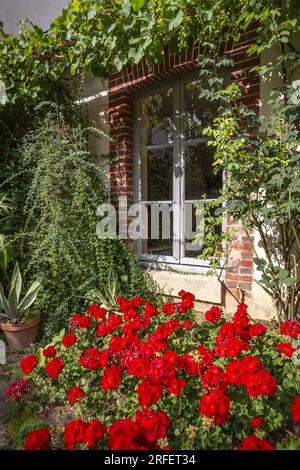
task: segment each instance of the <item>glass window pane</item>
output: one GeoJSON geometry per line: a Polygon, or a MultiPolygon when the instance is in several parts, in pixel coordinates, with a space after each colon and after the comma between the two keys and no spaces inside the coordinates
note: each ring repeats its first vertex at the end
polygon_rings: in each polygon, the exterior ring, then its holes
{"type": "Polygon", "coordinates": [[[173,88],[168,89],[144,98],[140,100],[140,138],[142,147],[153,145],[158,145],[171,144],[173,141],[173,88]]]}
{"type": "Polygon", "coordinates": [[[195,81],[184,84],[184,107],[183,111],[184,123],[184,131],[185,139],[188,140],[203,136],[202,133],[203,129],[208,126],[216,115],[216,110],[212,103],[208,103],[207,100],[199,98],[201,90],[200,81],[195,81]]]}
{"type": "MultiPolygon", "coordinates": [[[[209,211],[209,215],[205,210],[205,204],[204,202],[197,205],[190,202],[186,201],[184,206],[185,222],[185,234],[184,247],[185,249],[184,256],[190,258],[195,258],[199,257],[205,248],[205,235],[204,237],[205,221],[206,217],[213,217],[216,209],[212,207],[209,211]],[[196,233],[198,242],[195,244],[193,243],[196,233]]],[[[220,233],[222,228],[220,223],[220,225],[216,227],[216,233],[220,233]]]]}
{"type": "Polygon", "coordinates": [[[156,150],[146,150],[148,149],[141,150],[141,186],[142,200],[147,201],[152,201],[173,200],[173,147],[156,150]]]}
{"type": "Polygon", "coordinates": [[[143,254],[157,255],[162,256],[172,256],[173,252],[173,205],[165,203],[161,204],[154,203],[147,206],[148,240],[142,240],[142,250],[143,254]]]}
{"type": "Polygon", "coordinates": [[[217,197],[218,191],[222,186],[222,177],[221,173],[215,175],[213,171],[213,155],[214,151],[213,147],[207,145],[207,142],[200,142],[195,145],[193,145],[186,143],[185,158],[185,200],[195,200],[202,199],[204,194],[206,195],[205,199],[212,199],[217,197]]]}

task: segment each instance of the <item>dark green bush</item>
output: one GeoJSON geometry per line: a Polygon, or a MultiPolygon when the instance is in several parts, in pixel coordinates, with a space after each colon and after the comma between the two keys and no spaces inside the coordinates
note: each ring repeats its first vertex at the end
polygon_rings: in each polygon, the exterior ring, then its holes
{"type": "MultiPolygon", "coordinates": [[[[120,294],[132,296],[136,292],[142,292],[145,297],[150,296],[154,285],[140,267],[137,259],[122,240],[99,240],[96,235],[96,225],[99,220],[96,216],[96,208],[108,198],[106,187],[105,172],[106,161],[97,159],[90,154],[87,143],[88,133],[92,129],[86,129],[78,122],[71,124],[64,117],[55,104],[45,103],[36,110],[39,117],[33,129],[26,134],[18,150],[18,158],[25,177],[19,181],[27,190],[22,206],[22,224],[21,234],[16,236],[20,247],[19,251],[23,269],[28,283],[34,278],[40,279],[43,287],[34,305],[35,312],[43,315],[43,332],[47,336],[59,330],[65,323],[65,312],[75,311],[87,304],[86,293],[94,289],[102,290],[106,287],[108,279],[112,274],[118,283],[120,294]]],[[[91,131],[101,134],[99,130],[95,129],[91,131]]]]}

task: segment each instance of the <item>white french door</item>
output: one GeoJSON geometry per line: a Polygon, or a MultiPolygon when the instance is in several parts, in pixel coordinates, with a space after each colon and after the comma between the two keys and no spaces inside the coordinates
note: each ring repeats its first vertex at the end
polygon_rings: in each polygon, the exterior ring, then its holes
{"type": "Polygon", "coordinates": [[[204,217],[195,217],[196,202],[200,201],[203,208],[207,202],[215,198],[222,183],[222,177],[213,173],[213,149],[207,145],[208,139],[201,133],[215,112],[204,100],[199,98],[200,90],[200,82],[188,76],[184,76],[167,81],[161,86],[155,86],[137,95],[134,104],[134,167],[135,201],[141,205],[140,216],[141,236],[136,242],[136,251],[142,260],[160,263],[190,265],[208,265],[200,257],[205,243],[204,236],[204,217]],[[192,243],[197,227],[200,234],[200,242],[198,246],[192,243]]]}

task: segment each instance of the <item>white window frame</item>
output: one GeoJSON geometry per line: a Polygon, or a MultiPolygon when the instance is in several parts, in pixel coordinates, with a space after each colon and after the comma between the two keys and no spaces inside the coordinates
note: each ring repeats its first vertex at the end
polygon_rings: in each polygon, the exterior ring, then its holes
{"type": "MultiPolygon", "coordinates": [[[[183,133],[183,117],[181,111],[183,107],[184,93],[184,85],[189,82],[200,79],[196,71],[174,75],[176,76],[165,79],[156,84],[136,93],[133,102],[133,157],[134,199],[135,203],[151,204],[156,203],[172,203],[173,207],[173,256],[165,255],[146,254],[142,252],[142,239],[139,239],[134,242],[135,251],[139,257],[142,264],[147,267],[158,269],[173,269],[177,271],[188,272],[207,272],[209,269],[209,261],[197,258],[184,257],[185,246],[184,225],[185,178],[184,149],[185,140],[183,133]],[[174,125],[173,144],[169,144],[173,147],[173,169],[178,168],[177,172],[173,170],[173,201],[142,201],[141,174],[140,141],[139,104],[141,99],[171,88],[173,88],[174,100],[174,125]]],[[[226,221],[223,217],[222,230],[226,230],[226,221]]],[[[209,138],[198,138],[196,142],[207,141],[209,138]]],[[[164,145],[158,146],[151,146],[151,148],[164,148],[168,145],[164,145]]],[[[211,201],[211,199],[203,200],[204,203],[211,201]]]]}

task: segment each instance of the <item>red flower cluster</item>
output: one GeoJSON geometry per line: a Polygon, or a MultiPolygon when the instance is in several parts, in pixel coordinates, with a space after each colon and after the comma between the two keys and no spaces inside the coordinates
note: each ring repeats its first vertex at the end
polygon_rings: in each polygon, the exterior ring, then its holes
{"type": "Polygon", "coordinates": [[[137,388],[138,400],[139,398],[139,404],[143,407],[150,407],[152,404],[157,402],[161,397],[163,393],[163,388],[161,385],[153,384],[150,379],[143,379],[139,384],[137,388]]]}
{"type": "Polygon", "coordinates": [[[72,330],[78,328],[83,328],[90,329],[92,325],[91,318],[88,316],[84,315],[80,315],[74,314],[71,318],[69,326],[69,329],[72,330]]]}
{"type": "Polygon", "coordinates": [[[267,330],[266,326],[265,326],[262,324],[254,324],[252,325],[251,325],[249,330],[249,334],[251,338],[257,336],[264,336],[267,330]]]}
{"type": "Polygon", "coordinates": [[[93,316],[95,320],[100,320],[106,317],[106,313],[107,313],[106,309],[102,308],[101,308],[96,304],[92,304],[89,308],[87,312],[89,316],[90,315],[93,316]]]}
{"type": "Polygon", "coordinates": [[[20,364],[20,366],[22,370],[25,375],[28,375],[34,370],[38,363],[38,358],[36,355],[32,354],[31,354],[26,357],[21,359],[20,364]]]}
{"type": "Polygon", "coordinates": [[[290,357],[293,355],[296,350],[295,346],[294,348],[291,342],[282,342],[278,344],[276,349],[280,351],[283,355],[290,357]]]}
{"type": "Polygon", "coordinates": [[[56,350],[54,346],[52,345],[51,345],[47,347],[43,350],[43,356],[47,358],[52,357],[54,357],[56,354],[56,350]]]}
{"type": "Polygon", "coordinates": [[[100,366],[101,368],[105,367],[108,361],[108,350],[99,351],[99,350],[93,347],[89,347],[85,352],[80,355],[80,362],[82,366],[82,367],[96,371],[100,366]]]}
{"type": "Polygon", "coordinates": [[[96,331],[96,335],[99,337],[102,336],[111,335],[114,331],[115,330],[119,328],[122,323],[122,316],[114,313],[111,313],[106,320],[99,324],[96,331]]]}
{"type": "Polygon", "coordinates": [[[271,445],[269,442],[254,435],[252,435],[243,439],[242,444],[240,448],[240,450],[275,450],[271,445]]]}
{"type": "Polygon", "coordinates": [[[263,336],[266,332],[266,326],[259,324],[250,325],[250,321],[247,312],[247,304],[241,303],[238,307],[236,313],[235,313],[231,322],[227,322],[222,325],[216,338],[215,353],[220,357],[228,357],[235,358],[239,356],[242,351],[249,351],[249,341],[256,336],[263,336]]]}
{"type": "Polygon", "coordinates": [[[15,380],[11,383],[6,391],[6,397],[8,398],[12,398],[18,401],[19,401],[25,396],[29,393],[30,389],[27,379],[20,378],[20,379],[15,380]]]}
{"type": "Polygon", "coordinates": [[[261,417],[257,417],[252,419],[250,425],[251,423],[251,427],[252,427],[259,430],[263,422],[263,417],[259,416],[261,417]]]}
{"type": "Polygon", "coordinates": [[[248,394],[254,397],[261,395],[273,396],[277,389],[276,380],[272,377],[268,371],[264,369],[260,360],[250,355],[246,355],[242,360],[234,360],[229,363],[226,368],[227,381],[239,386],[244,385],[248,394]]]}
{"type": "Polygon", "coordinates": [[[177,294],[182,298],[182,300],[181,302],[183,309],[188,310],[192,310],[194,307],[194,303],[195,297],[192,293],[182,290],[177,294]]]}
{"type": "MultiPolygon", "coordinates": [[[[182,396],[181,409],[186,410],[186,404],[199,408],[204,425],[221,425],[230,419],[234,426],[225,425],[224,429],[231,433],[233,439],[237,438],[236,414],[241,413],[237,401],[247,394],[254,399],[261,396],[271,398],[270,403],[281,404],[282,390],[282,376],[278,372],[278,394],[272,399],[277,390],[277,382],[270,372],[264,368],[262,361],[274,357],[274,350],[267,356],[266,326],[250,322],[245,303],[240,304],[231,321],[225,321],[220,308],[213,307],[205,313],[205,318],[211,324],[197,325],[190,311],[194,306],[195,296],[185,291],[179,291],[180,301],[166,304],[162,308],[164,315],[157,319],[159,309],[137,296],[128,301],[122,297],[117,298],[118,313],[110,313],[94,304],[90,306],[86,315],[73,315],[70,324],[70,328],[81,328],[85,331],[70,332],[62,337],[62,345],[49,346],[43,350],[43,355],[50,360],[46,363],[45,374],[52,378],[57,378],[65,366],[71,368],[65,371],[62,383],[72,380],[64,392],[70,405],[81,402],[76,409],[89,412],[91,404],[96,400],[97,385],[100,401],[107,391],[119,389],[139,402],[139,409],[133,416],[117,420],[109,428],[109,445],[111,450],[154,450],[162,448],[169,448],[165,438],[171,423],[165,411],[176,419],[176,407],[172,408],[174,397],[182,396]],[[87,378],[84,390],[72,381],[76,378],[87,378]],[[76,341],[78,345],[71,351],[77,356],[72,362],[72,353],[63,349],[71,347],[76,341]],[[83,369],[76,369],[76,359],[83,369]],[[257,357],[260,351],[264,352],[261,360],[257,357]],[[203,344],[195,343],[200,337],[203,344]],[[68,370],[74,371],[73,377],[68,370]],[[167,397],[173,394],[173,400],[167,397]]],[[[89,423],[77,418],[65,427],[65,443],[67,449],[75,449],[78,445],[93,448],[101,441],[106,433],[106,428],[98,419],[89,423]]],[[[268,442],[253,435],[242,440],[241,449],[246,450],[273,449],[268,442]]],[[[10,385],[7,394],[17,399],[26,393],[27,381],[22,379],[10,385]]],[[[30,374],[39,362],[37,356],[30,355],[19,363],[25,373],[30,374]]],[[[250,407],[247,411],[246,426],[260,431],[264,417],[249,414],[250,407]]],[[[298,322],[284,322],[279,332],[296,338],[298,334],[298,322]]],[[[291,414],[295,423],[300,422],[300,395],[291,403],[291,414]]],[[[117,401],[108,408],[116,416],[128,416],[130,402],[123,413],[121,402],[117,401]]],[[[291,358],[295,350],[293,343],[278,343],[277,350],[291,358]]],[[[258,414],[264,414],[266,398],[260,401],[262,408],[258,414]]],[[[176,435],[176,423],[172,423],[170,437],[176,435]]],[[[272,419],[262,430],[272,430],[272,419]]],[[[285,361],[284,367],[293,367],[293,362],[285,361]]],[[[95,403],[95,413],[102,413],[95,403]]],[[[37,443],[27,444],[38,447],[38,436],[36,436],[37,443]]],[[[277,378],[277,369],[274,362],[274,368],[277,378]]],[[[193,437],[192,425],[189,431],[193,437]]]]}
{"type": "Polygon", "coordinates": [[[102,390],[117,389],[119,386],[121,381],[122,375],[122,367],[117,365],[111,365],[111,366],[104,369],[104,371],[103,375],[101,379],[101,384],[102,390]]]}
{"type": "Polygon", "coordinates": [[[205,319],[210,322],[216,322],[216,323],[220,321],[222,313],[222,311],[219,307],[213,306],[205,313],[205,319]]]}
{"type": "Polygon", "coordinates": [[[300,395],[297,395],[294,399],[294,400],[291,406],[291,411],[294,423],[295,422],[299,422],[300,420],[300,395]]]}
{"type": "Polygon", "coordinates": [[[280,333],[281,335],[285,335],[296,339],[300,334],[300,323],[295,321],[288,320],[280,324],[280,333]]]}
{"type": "Polygon", "coordinates": [[[71,403],[76,403],[81,399],[85,397],[85,393],[83,389],[82,388],[78,386],[75,386],[71,388],[67,393],[68,402],[71,403]]]}
{"type": "Polygon", "coordinates": [[[195,296],[192,294],[183,290],[181,290],[178,294],[181,298],[181,302],[173,302],[165,304],[162,308],[162,312],[166,314],[167,315],[179,314],[183,314],[187,312],[187,310],[190,310],[194,308],[194,304],[195,296]]]}
{"type": "Polygon", "coordinates": [[[64,367],[64,364],[61,359],[57,358],[54,358],[47,363],[45,367],[45,373],[51,378],[56,379],[60,374],[64,367]]]}
{"type": "Polygon", "coordinates": [[[202,375],[202,382],[204,389],[208,391],[209,390],[218,388],[224,391],[226,391],[228,386],[227,382],[226,375],[221,368],[215,365],[211,367],[210,367],[207,372],[202,375]]]}
{"type": "Polygon", "coordinates": [[[75,334],[73,333],[67,333],[69,334],[65,334],[62,339],[62,344],[67,348],[71,347],[73,344],[77,342],[77,338],[75,334]]]}
{"type": "Polygon", "coordinates": [[[224,392],[218,388],[213,390],[209,393],[202,396],[199,405],[199,409],[202,414],[209,418],[213,419],[213,423],[219,425],[225,421],[228,420],[230,411],[230,400],[228,396],[224,394],[224,392]]]}
{"type": "Polygon", "coordinates": [[[105,425],[98,420],[94,420],[88,423],[80,419],[76,420],[72,421],[66,425],[64,433],[65,435],[65,443],[66,449],[71,450],[75,450],[77,443],[82,443],[86,445],[92,450],[98,442],[103,439],[106,433],[107,429],[105,425]]]}
{"type": "Polygon", "coordinates": [[[23,446],[24,450],[49,450],[50,448],[51,438],[49,430],[44,428],[40,428],[42,429],[35,430],[27,434],[24,445],[23,446]]]}
{"type": "Polygon", "coordinates": [[[140,412],[137,412],[133,421],[131,418],[121,419],[112,424],[109,430],[109,445],[111,450],[147,450],[158,449],[158,441],[166,437],[167,431],[170,425],[170,419],[161,409],[155,412],[149,409],[145,409],[140,412]]]}

